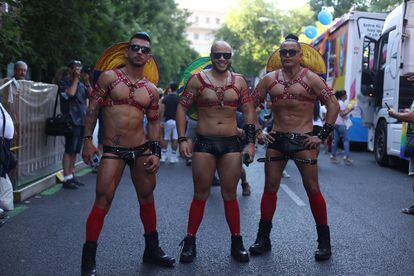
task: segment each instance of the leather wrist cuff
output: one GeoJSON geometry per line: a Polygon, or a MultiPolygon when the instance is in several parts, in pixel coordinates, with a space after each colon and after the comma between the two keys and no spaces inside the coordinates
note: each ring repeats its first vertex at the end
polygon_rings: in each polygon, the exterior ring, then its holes
{"type": "Polygon", "coordinates": [[[334,130],[334,125],[328,124],[330,123],[325,123],[317,135],[322,141],[325,141],[333,130],[334,130]]]}
{"type": "Polygon", "coordinates": [[[243,129],[245,133],[247,143],[251,143],[255,144],[256,140],[255,125],[253,124],[248,124],[244,125],[243,129]]]}
{"type": "Polygon", "coordinates": [[[156,156],[160,158],[161,158],[161,145],[159,141],[149,141],[148,144],[149,149],[151,150],[151,154],[156,156]]]}
{"type": "Polygon", "coordinates": [[[83,140],[91,140],[94,138],[92,136],[88,135],[89,136],[85,136],[84,135],[83,140]]]}

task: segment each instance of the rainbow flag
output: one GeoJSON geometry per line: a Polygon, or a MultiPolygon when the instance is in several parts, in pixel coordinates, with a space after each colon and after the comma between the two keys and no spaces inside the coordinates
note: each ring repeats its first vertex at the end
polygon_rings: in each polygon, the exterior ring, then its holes
{"type": "MultiPolygon", "coordinates": [[[[211,63],[210,57],[202,57],[196,60],[195,60],[188,65],[187,66],[181,74],[179,80],[178,95],[181,97],[188,82],[191,76],[196,74],[202,71],[202,70],[211,68],[212,64],[211,63]]],[[[196,105],[193,102],[193,106],[187,111],[187,115],[194,120],[198,120],[198,114],[196,105]]]]}
{"type": "Polygon", "coordinates": [[[411,138],[414,134],[414,125],[410,123],[404,122],[402,124],[401,140],[400,153],[400,158],[408,160],[409,158],[404,155],[407,145],[408,138],[408,134],[411,138]]]}

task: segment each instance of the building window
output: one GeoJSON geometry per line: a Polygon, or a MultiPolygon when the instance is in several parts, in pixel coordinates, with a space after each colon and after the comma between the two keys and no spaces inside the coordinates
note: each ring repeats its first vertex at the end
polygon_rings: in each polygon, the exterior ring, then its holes
{"type": "Polygon", "coordinates": [[[210,18],[208,16],[206,19],[206,23],[209,24],[210,22],[210,18]]]}
{"type": "Polygon", "coordinates": [[[220,19],[218,18],[216,18],[216,24],[219,25],[220,23],[220,19]]]}
{"type": "Polygon", "coordinates": [[[194,39],[197,40],[199,39],[199,34],[197,33],[194,34],[194,39]]]}
{"type": "Polygon", "coordinates": [[[197,16],[195,16],[194,21],[194,23],[198,23],[199,21],[199,17],[197,16]]]}

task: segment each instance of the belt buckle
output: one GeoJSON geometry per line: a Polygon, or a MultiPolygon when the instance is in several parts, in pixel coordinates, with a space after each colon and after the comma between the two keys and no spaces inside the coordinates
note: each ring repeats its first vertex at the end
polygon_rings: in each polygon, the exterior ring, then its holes
{"type": "Polygon", "coordinates": [[[295,138],[295,134],[294,133],[290,133],[286,136],[291,140],[293,140],[295,138]]]}

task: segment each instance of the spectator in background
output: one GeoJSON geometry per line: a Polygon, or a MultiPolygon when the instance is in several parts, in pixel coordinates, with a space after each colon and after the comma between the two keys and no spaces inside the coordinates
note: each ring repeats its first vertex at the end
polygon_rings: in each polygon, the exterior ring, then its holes
{"type": "Polygon", "coordinates": [[[170,163],[178,163],[178,158],[177,153],[178,143],[177,141],[178,137],[175,118],[176,118],[177,107],[179,102],[179,98],[177,94],[178,85],[177,81],[170,84],[170,89],[167,95],[162,99],[161,104],[161,118],[164,122],[164,137],[162,145],[162,149],[161,162],[164,162],[168,159],[170,163]],[[168,146],[168,143],[171,143],[172,155],[168,156],[167,150],[168,146]]]}
{"type": "Polygon", "coordinates": [[[63,172],[64,176],[63,183],[63,188],[70,189],[78,189],[79,186],[83,186],[85,184],[79,182],[74,178],[76,155],[80,153],[82,145],[82,138],[84,135],[84,123],[87,107],[87,102],[88,96],[92,91],[89,80],[89,76],[86,72],[81,73],[82,65],[80,61],[74,60],[69,63],[68,68],[62,72],[58,80],[61,110],[62,114],[70,116],[73,129],[71,134],[65,136],[65,151],[63,157],[63,172]],[[83,83],[81,80],[83,77],[83,83]]]}
{"type": "Polygon", "coordinates": [[[13,77],[17,80],[25,80],[26,78],[26,77],[28,66],[24,61],[17,61],[14,65],[14,73],[13,77]]]}
{"type": "MultiPolygon", "coordinates": [[[[389,109],[388,114],[389,112],[389,116],[395,118],[399,120],[413,124],[414,122],[414,100],[409,110],[405,110],[405,112],[397,112],[392,109],[389,109]]],[[[410,158],[409,161],[409,176],[412,176],[413,182],[412,181],[413,191],[414,189],[414,158],[410,158]]],[[[411,206],[406,208],[401,209],[404,214],[414,215],[414,205],[411,206]]],[[[414,76],[411,76],[406,79],[409,81],[414,85],[414,76]]]]}
{"type": "MultiPolygon", "coordinates": [[[[14,125],[11,117],[0,102],[0,135],[2,142],[2,147],[5,147],[5,154],[4,159],[0,165],[0,177],[7,179],[7,173],[17,165],[15,158],[11,158],[10,148],[14,134],[14,125]]],[[[7,212],[2,209],[7,209],[7,203],[4,204],[6,206],[0,205],[0,228],[4,224],[7,217],[7,212]]],[[[2,180],[0,185],[4,185],[6,180],[2,180]]],[[[0,198],[2,198],[6,195],[0,193],[0,198]]],[[[11,195],[12,197],[12,193],[9,189],[11,195]]],[[[11,197],[11,204],[13,201],[11,197]]],[[[4,191],[7,189],[1,189],[4,191]]],[[[11,183],[8,184],[11,186],[11,183]]],[[[12,189],[11,187],[8,188],[12,189]]]]}
{"type": "Polygon", "coordinates": [[[348,130],[346,125],[346,121],[349,120],[349,115],[355,108],[347,108],[345,102],[347,98],[347,94],[345,90],[340,90],[335,93],[336,98],[337,98],[339,103],[340,109],[335,125],[333,140],[332,154],[330,158],[332,163],[336,164],[340,162],[336,158],[337,149],[340,138],[342,138],[344,147],[344,163],[347,165],[353,165],[353,160],[349,158],[350,150],[350,144],[348,134],[348,130]]]}

